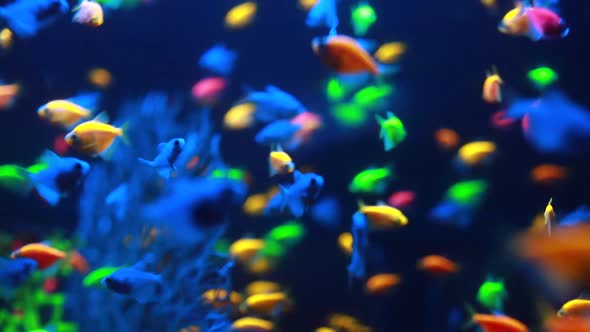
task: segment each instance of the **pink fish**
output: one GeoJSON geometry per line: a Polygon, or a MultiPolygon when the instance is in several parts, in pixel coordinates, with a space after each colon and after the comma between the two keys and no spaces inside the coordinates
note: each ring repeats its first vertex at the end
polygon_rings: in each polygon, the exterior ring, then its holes
{"type": "Polygon", "coordinates": [[[215,104],[219,99],[227,84],[226,80],[220,77],[208,77],[210,78],[205,78],[197,82],[192,88],[192,94],[196,101],[202,104],[208,105],[215,104]]]}

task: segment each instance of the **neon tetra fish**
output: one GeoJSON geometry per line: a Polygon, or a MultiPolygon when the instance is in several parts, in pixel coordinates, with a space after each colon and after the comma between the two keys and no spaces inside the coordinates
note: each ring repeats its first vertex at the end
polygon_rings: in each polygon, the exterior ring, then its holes
{"type": "Polygon", "coordinates": [[[78,125],[69,133],[65,137],[65,141],[74,148],[84,153],[94,156],[100,155],[104,156],[107,151],[113,144],[117,137],[121,137],[125,141],[127,141],[124,131],[126,127],[126,125],[120,128],[108,124],[108,117],[105,113],[101,113],[92,120],[84,122],[78,125]]]}
{"type": "Polygon", "coordinates": [[[350,74],[368,72],[374,75],[379,75],[379,70],[378,65],[368,52],[353,38],[343,35],[334,35],[336,36],[317,37],[312,40],[312,48],[315,54],[319,56],[323,63],[330,69],[342,74],[350,74]]]}

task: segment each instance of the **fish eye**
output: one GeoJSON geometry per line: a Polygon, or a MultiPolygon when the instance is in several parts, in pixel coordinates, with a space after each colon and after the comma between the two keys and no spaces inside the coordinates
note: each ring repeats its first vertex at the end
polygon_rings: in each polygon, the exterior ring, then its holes
{"type": "Polygon", "coordinates": [[[174,146],[177,147],[180,145],[180,141],[179,140],[175,140],[174,142],[174,146]]]}
{"type": "Polygon", "coordinates": [[[81,169],[83,168],[81,163],[75,163],[74,168],[74,170],[79,171],[83,170],[81,169]]]}
{"type": "Polygon", "coordinates": [[[76,134],[72,134],[69,136],[72,141],[77,141],[78,139],[77,135],[76,134]]]}

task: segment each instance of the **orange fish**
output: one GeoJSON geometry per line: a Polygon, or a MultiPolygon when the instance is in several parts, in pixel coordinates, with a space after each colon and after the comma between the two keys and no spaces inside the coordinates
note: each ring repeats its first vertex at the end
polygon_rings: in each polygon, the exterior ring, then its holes
{"type": "Polygon", "coordinates": [[[368,52],[353,38],[343,35],[337,35],[335,36],[318,37],[313,39],[312,44],[312,48],[315,54],[319,56],[323,63],[329,68],[341,74],[348,74],[368,72],[374,75],[379,75],[379,70],[378,65],[368,52]]]}
{"type": "Polygon", "coordinates": [[[417,264],[418,269],[425,271],[433,275],[438,276],[442,276],[456,273],[459,269],[458,265],[452,261],[445,257],[438,255],[428,255],[419,260],[417,264]]]}
{"type": "Polygon", "coordinates": [[[482,95],[484,100],[488,103],[500,103],[502,100],[500,85],[504,83],[494,67],[491,72],[486,72],[486,78],[483,85],[483,93],[482,95]]]}
{"type": "Polygon", "coordinates": [[[72,147],[81,152],[94,156],[102,155],[104,156],[108,153],[106,153],[113,144],[116,138],[121,137],[124,142],[128,143],[127,139],[124,132],[127,124],[120,128],[108,124],[108,117],[105,113],[101,113],[96,117],[89,121],[84,122],[78,125],[69,133],[65,137],[65,141],[72,147]]]}
{"type": "Polygon", "coordinates": [[[42,243],[32,243],[24,246],[12,252],[10,256],[12,258],[17,258],[22,257],[29,258],[35,260],[38,264],[38,268],[42,270],[51,266],[59,260],[63,259],[67,256],[63,251],[53,248],[42,243]]]}
{"type": "Polygon", "coordinates": [[[529,176],[532,181],[538,184],[547,185],[555,184],[564,181],[568,176],[568,169],[562,166],[551,164],[541,164],[531,169],[529,176]]]}
{"type": "Polygon", "coordinates": [[[523,323],[513,318],[506,316],[502,315],[482,314],[474,314],[472,318],[473,322],[481,326],[484,332],[528,332],[529,330],[523,323]]]}
{"type": "Polygon", "coordinates": [[[590,225],[586,224],[578,224],[569,226],[557,227],[552,230],[551,237],[544,233],[525,233],[517,236],[514,243],[516,252],[520,257],[538,265],[545,272],[551,277],[552,285],[557,288],[564,285],[560,282],[570,282],[579,287],[590,287],[590,278],[587,272],[590,268],[590,229],[590,225]]]}
{"type": "Polygon", "coordinates": [[[440,148],[447,150],[452,150],[456,148],[460,142],[460,137],[457,132],[452,129],[446,128],[440,128],[435,132],[434,136],[436,141],[440,148]]]}
{"type": "Polygon", "coordinates": [[[399,275],[390,273],[384,273],[380,274],[374,275],[367,280],[365,287],[366,291],[371,294],[375,295],[379,295],[386,294],[394,287],[400,283],[400,279],[399,275]]]}
{"type": "Polygon", "coordinates": [[[545,332],[583,332],[590,331],[590,318],[579,316],[572,317],[553,317],[549,319],[545,323],[545,332]]]}

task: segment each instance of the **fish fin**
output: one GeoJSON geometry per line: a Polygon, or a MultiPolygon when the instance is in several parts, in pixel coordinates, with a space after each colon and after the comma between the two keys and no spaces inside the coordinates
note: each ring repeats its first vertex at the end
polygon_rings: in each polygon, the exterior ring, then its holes
{"type": "Polygon", "coordinates": [[[293,216],[297,218],[301,218],[305,213],[305,206],[302,199],[299,197],[290,197],[292,198],[288,198],[287,203],[290,211],[293,216]]]}
{"type": "Polygon", "coordinates": [[[117,145],[117,141],[114,141],[109,147],[102,152],[97,155],[104,160],[109,161],[111,160],[116,150],[117,145]]]}
{"type": "Polygon", "coordinates": [[[44,164],[51,165],[55,164],[61,161],[61,158],[54,152],[50,150],[46,149],[41,155],[39,158],[39,162],[44,164]]]}
{"type": "Polygon", "coordinates": [[[25,181],[15,181],[17,182],[9,181],[0,181],[0,187],[4,188],[16,194],[24,196],[30,193],[34,186],[34,175],[26,169],[22,167],[18,166],[14,166],[14,170],[16,171],[18,178],[25,181]]]}
{"type": "Polygon", "coordinates": [[[365,206],[366,206],[364,202],[361,200],[357,200],[357,206],[359,210],[363,208],[365,206]]]}
{"type": "Polygon", "coordinates": [[[104,123],[108,123],[110,119],[107,113],[103,111],[96,115],[91,121],[99,122],[104,123]]]}
{"type": "Polygon", "coordinates": [[[168,144],[164,143],[160,143],[157,148],[158,150],[158,152],[162,152],[166,146],[168,144]]]}
{"type": "Polygon", "coordinates": [[[276,175],[277,173],[272,166],[272,164],[270,156],[269,155],[268,162],[268,167],[269,173],[269,177],[272,177],[276,175]]]}
{"type": "Polygon", "coordinates": [[[157,171],[158,175],[162,177],[168,179],[172,176],[173,170],[173,169],[169,167],[165,167],[163,168],[159,168],[157,171]]]}
{"type": "Polygon", "coordinates": [[[463,323],[461,327],[461,331],[463,331],[472,328],[476,323],[474,322],[472,317],[476,314],[475,310],[472,306],[465,302],[464,307],[468,317],[467,320],[463,323]]]}
{"type": "Polygon", "coordinates": [[[52,206],[56,206],[59,203],[61,196],[58,192],[49,187],[45,185],[38,184],[35,188],[39,194],[46,202],[52,206]]]}
{"type": "Polygon", "coordinates": [[[378,77],[381,78],[384,76],[393,75],[399,73],[400,69],[401,68],[397,65],[393,64],[378,64],[378,73],[379,73],[378,77]]]}
{"type": "Polygon", "coordinates": [[[67,100],[76,104],[92,112],[97,106],[99,102],[101,97],[101,93],[97,92],[84,92],[69,98],[67,100]]]}
{"type": "Polygon", "coordinates": [[[128,121],[124,123],[123,124],[119,129],[121,130],[121,136],[120,136],[123,142],[127,145],[131,145],[129,138],[126,133],[129,127],[129,123],[128,121]]]}
{"type": "Polygon", "coordinates": [[[141,164],[148,166],[153,167],[153,162],[142,158],[138,158],[138,162],[141,164]]]}

